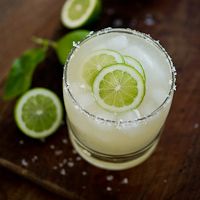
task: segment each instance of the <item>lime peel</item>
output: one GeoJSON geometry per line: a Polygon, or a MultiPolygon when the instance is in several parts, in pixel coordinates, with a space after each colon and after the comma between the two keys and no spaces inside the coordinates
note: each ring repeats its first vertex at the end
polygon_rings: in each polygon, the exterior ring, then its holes
{"type": "Polygon", "coordinates": [[[145,72],[140,62],[135,58],[130,56],[124,55],[123,58],[124,56],[125,63],[135,68],[142,76],[145,81],[146,79],[145,72]]]}

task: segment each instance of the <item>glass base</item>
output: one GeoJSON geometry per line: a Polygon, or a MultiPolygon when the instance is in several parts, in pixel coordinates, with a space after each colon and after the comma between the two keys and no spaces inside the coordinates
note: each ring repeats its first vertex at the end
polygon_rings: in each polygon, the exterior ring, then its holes
{"type": "Polygon", "coordinates": [[[134,154],[120,155],[109,155],[100,153],[88,148],[77,139],[70,128],[69,124],[68,122],[68,127],[69,131],[70,139],[75,150],[79,153],[81,157],[91,164],[95,166],[103,169],[114,170],[121,170],[130,168],[138,165],[145,161],[153,152],[158,143],[160,134],[154,139],[151,143],[141,150],[133,153],[134,154]]]}

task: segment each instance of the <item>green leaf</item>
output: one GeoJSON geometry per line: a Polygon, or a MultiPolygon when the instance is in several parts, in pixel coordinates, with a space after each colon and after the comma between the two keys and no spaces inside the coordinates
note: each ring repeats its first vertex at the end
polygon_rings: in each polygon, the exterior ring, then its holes
{"type": "Polygon", "coordinates": [[[45,59],[46,55],[46,49],[44,48],[34,48],[25,52],[18,58],[13,62],[12,67],[5,85],[4,94],[4,99],[8,100],[18,96],[26,91],[30,88],[32,80],[32,76],[37,65],[45,59]]]}

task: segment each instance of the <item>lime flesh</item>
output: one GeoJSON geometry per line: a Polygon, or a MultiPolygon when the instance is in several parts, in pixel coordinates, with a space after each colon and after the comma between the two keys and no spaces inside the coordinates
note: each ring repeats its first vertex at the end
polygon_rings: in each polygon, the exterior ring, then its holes
{"type": "Polygon", "coordinates": [[[128,65],[122,63],[118,64],[111,65],[102,69],[98,74],[95,79],[93,85],[93,93],[99,105],[109,111],[114,112],[122,112],[126,111],[131,110],[138,107],[141,103],[145,94],[145,84],[143,79],[139,72],[132,67],[128,65]]]}
{"type": "Polygon", "coordinates": [[[61,14],[61,20],[64,26],[65,26],[72,29],[75,28],[77,28],[89,23],[97,19],[101,11],[101,0],[70,0],[66,1],[62,9],[61,14]]]}
{"type": "Polygon", "coordinates": [[[18,126],[24,134],[34,138],[43,138],[48,136],[52,134],[59,126],[61,122],[62,118],[62,106],[60,101],[56,94],[49,90],[44,88],[37,88],[30,90],[23,95],[18,101],[15,108],[15,119],[18,126]]]}
{"type": "Polygon", "coordinates": [[[83,77],[88,84],[88,85],[92,86],[93,82],[95,78],[99,72],[101,70],[105,67],[109,65],[119,63],[123,63],[124,61],[123,57],[117,52],[110,50],[104,49],[106,50],[98,50],[91,55],[90,56],[86,61],[83,66],[83,77]]]}

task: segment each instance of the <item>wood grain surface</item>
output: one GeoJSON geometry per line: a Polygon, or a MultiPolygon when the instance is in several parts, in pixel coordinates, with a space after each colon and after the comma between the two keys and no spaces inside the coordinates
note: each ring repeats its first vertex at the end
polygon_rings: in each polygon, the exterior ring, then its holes
{"type": "MultiPolygon", "coordinates": [[[[127,27],[151,34],[153,38],[159,40],[172,57],[178,72],[177,89],[163,135],[156,151],[149,159],[139,166],[125,171],[115,172],[98,169],[83,161],[73,150],[67,135],[67,128],[64,123],[55,134],[44,141],[35,141],[24,136],[16,127],[13,117],[13,108],[15,101],[6,102],[2,100],[2,96],[5,78],[10,68],[13,59],[18,56],[26,49],[32,47],[31,37],[34,35],[51,39],[56,39],[69,31],[61,25],[59,17],[64,0],[36,0],[32,1],[20,0],[0,0],[0,39],[1,43],[0,52],[0,132],[1,136],[0,143],[0,165],[5,167],[45,188],[51,192],[70,199],[100,200],[104,199],[115,200],[139,200],[143,199],[154,200],[180,200],[200,200],[200,194],[200,119],[200,46],[200,17],[199,10],[200,4],[199,0],[161,0],[157,1],[149,0],[137,1],[127,0],[103,0],[103,14],[96,23],[86,28],[96,30],[110,26],[115,27],[127,27]],[[114,179],[109,181],[110,176],[114,179]]],[[[62,67],[59,63],[54,52],[49,51],[47,60],[40,64],[34,75],[32,87],[40,86],[52,89],[62,98],[62,67]]],[[[38,199],[37,195],[31,199],[38,199]]]]}

